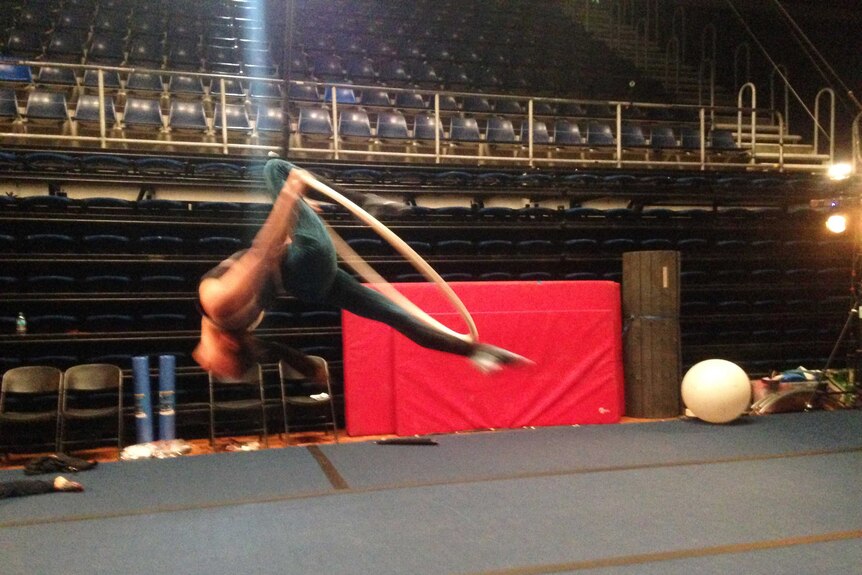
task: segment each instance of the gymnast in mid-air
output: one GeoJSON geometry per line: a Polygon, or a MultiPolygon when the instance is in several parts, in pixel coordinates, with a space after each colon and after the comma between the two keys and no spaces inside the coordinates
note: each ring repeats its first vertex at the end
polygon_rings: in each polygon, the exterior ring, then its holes
{"type": "MultiPolygon", "coordinates": [[[[249,249],[234,254],[204,276],[199,286],[200,309],[202,313],[201,341],[192,354],[199,365],[219,377],[238,379],[267,352],[252,332],[262,319],[265,311],[279,295],[287,293],[305,302],[340,308],[362,317],[387,324],[421,346],[466,357],[484,374],[501,370],[503,366],[531,363],[526,358],[501,348],[462,337],[418,317],[379,292],[364,285],[338,266],[335,245],[324,224],[315,211],[313,201],[305,198],[307,187],[302,171],[288,162],[275,158],[268,161],[263,172],[266,184],[273,197],[273,207],[249,249]]],[[[302,354],[284,347],[281,354],[298,369],[304,368],[302,354]]],[[[372,195],[372,200],[364,202],[367,209],[384,206],[380,198],[372,195]]]]}

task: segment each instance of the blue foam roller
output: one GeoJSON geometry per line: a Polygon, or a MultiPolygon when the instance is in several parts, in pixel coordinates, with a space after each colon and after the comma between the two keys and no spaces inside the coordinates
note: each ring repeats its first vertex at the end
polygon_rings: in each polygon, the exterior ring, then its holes
{"type": "Polygon", "coordinates": [[[153,421],[150,385],[149,368],[149,358],[145,356],[136,356],[132,357],[135,407],[135,414],[137,433],[137,440],[138,444],[145,443],[153,442],[153,421]]]}
{"type": "Polygon", "coordinates": [[[161,355],[159,358],[159,436],[160,440],[173,440],[176,438],[175,427],[175,372],[176,360],[174,355],[161,355]]]}

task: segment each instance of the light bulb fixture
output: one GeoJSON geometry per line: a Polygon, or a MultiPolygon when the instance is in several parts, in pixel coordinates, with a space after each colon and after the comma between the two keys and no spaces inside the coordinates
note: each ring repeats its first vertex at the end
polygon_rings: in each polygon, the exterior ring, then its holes
{"type": "Polygon", "coordinates": [[[845,214],[841,213],[835,213],[830,215],[826,221],[826,226],[829,231],[836,234],[844,233],[847,228],[847,218],[845,214]]]}
{"type": "Polygon", "coordinates": [[[833,181],[842,181],[848,179],[852,174],[852,166],[847,163],[838,163],[830,166],[827,172],[829,179],[833,181]]]}

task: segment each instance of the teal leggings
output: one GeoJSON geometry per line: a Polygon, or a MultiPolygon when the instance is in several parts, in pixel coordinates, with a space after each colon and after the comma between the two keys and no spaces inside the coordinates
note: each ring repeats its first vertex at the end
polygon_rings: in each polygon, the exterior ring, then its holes
{"type": "MultiPolygon", "coordinates": [[[[435,329],[418,320],[380,293],[361,284],[352,276],[337,266],[337,258],[334,245],[320,218],[305,202],[299,202],[299,211],[292,236],[292,242],[282,258],[281,272],[284,289],[303,301],[340,308],[362,317],[383,323],[390,326],[421,346],[440,351],[466,356],[473,352],[473,345],[458,338],[435,329]]],[[[263,170],[266,183],[274,197],[280,192],[291,168],[290,164],[278,159],[270,159],[263,170]]],[[[349,198],[362,206],[361,198],[349,198]]]]}

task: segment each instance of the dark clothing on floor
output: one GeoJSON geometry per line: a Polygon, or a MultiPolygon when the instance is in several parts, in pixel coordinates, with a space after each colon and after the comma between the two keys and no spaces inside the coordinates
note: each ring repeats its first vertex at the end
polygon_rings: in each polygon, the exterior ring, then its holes
{"type": "Polygon", "coordinates": [[[55,492],[53,480],[28,479],[0,482],[0,499],[27,496],[55,492]]]}

